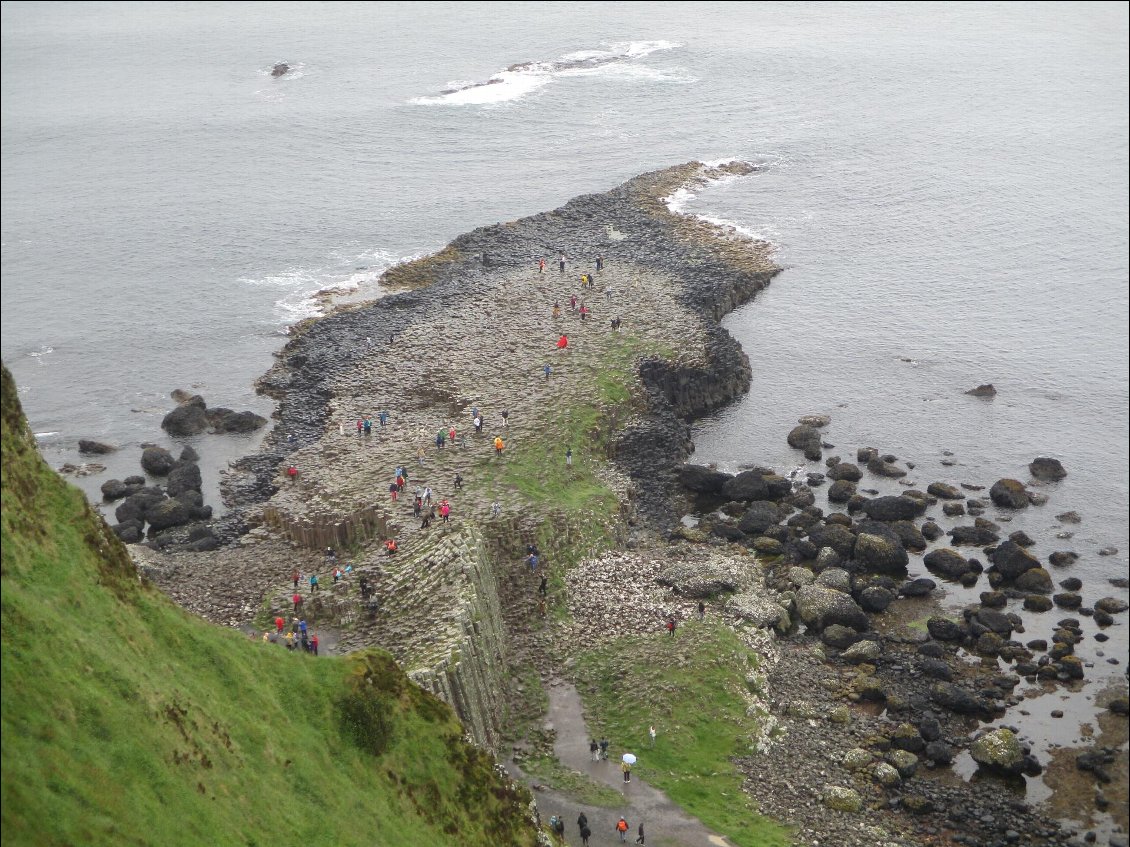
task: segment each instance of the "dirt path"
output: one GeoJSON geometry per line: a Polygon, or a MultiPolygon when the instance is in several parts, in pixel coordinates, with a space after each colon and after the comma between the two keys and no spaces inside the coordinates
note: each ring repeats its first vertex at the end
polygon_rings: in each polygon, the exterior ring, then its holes
{"type": "MultiPolygon", "coordinates": [[[[624,783],[619,765],[621,755],[611,754],[608,761],[592,761],[589,750],[590,735],[584,720],[581,698],[573,685],[559,681],[548,686],[549,708],[546,727],[556,731],[554,753],[564,765],[622,793],[625,805],[612,809],[582,805],[555,791],[539,791],[536,796],[543,823],[553,815],[563,816],[566,822],[566,845],[581,845],[577,823],[578,814],[584,811],[593,834],[589,842],[592,846],[618,843],[614,827],[622,814],[630,826],[628,842],[634,843],[639,823],[644,822],[647,844],[659,847],[727,847],[730,842],[706,828],[696,819],[689,816],[661,792],[634,775],[629,783],[624,783]]],[[[642,761],[647,751],[635,751],[642,761]]],[[[612,750],[621,753],[628,751],[617,751],[613,740],[612,750]]]]}

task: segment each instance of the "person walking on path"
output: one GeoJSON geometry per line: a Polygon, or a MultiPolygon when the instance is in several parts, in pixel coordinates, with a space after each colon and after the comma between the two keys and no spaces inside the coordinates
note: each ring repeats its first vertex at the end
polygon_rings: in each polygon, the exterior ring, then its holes
{"type": "Polygon", "coordinates": [[[592,761],[599,761],[599,752],[600,748],[598,742],[594,739],[590,739],[590,752],[592,761]]]}
{"type": "Polygon", "coordinates": [[[285,621],[283,617],[279,616],[275,617],[276,633],[281,635],[283,631],[285,625],[285,621]]]}
{"type": "Polygon", "coordinates": [[[395,481],[389,485],[389,491],[392,502],[396,503],[399,489],[395,481]]]}
{"type": "Polygon", "coordinates": [[[432,499],[432,491],[429,486],[425,486],[423,493],[423,503],[426,505],[431,505],[432,499]]]}
{"type": "Polygon", "coordinates": [[[531,552],[527,557],[526,561],[532,573],[536,573],[538,568],[539,559],[536,553],[531,552]]]}
{"type": "Polygon", "coordinates": [[[364,421],[361,419],[357,419],[356,425],[357,435],[360,436],[363,434],[364,425],[364,421]]]}
{"type": "Polygon", "coordinates": [[[577,825],[579,829],[585,828],[588,824],[588,820],[586,816],[583,811],[579,813],[577,821],[577,825]]]}
{"type": "Polygon", "coordinates": [[[582,847],[589,847],[589,840],[592,834],[591,830],[587,824],[580,828],[580,834],[582,845],[582,847]]]}
{"type": "Polygon", "coordinates": [[[607,761],[608,757],[609,740],[605,737],[603,737],[599,743],[600,751],[601,755],[601,759],[607,761]]]}
{"type": "Polygon", "coordinates": [[[601,255],[597,255],[595,262],[595,268],[597,272],[603,271],[604,261],[601,255]]]}
{"type": "Polygon", "coordinates": [[[303,599],[301,595],[297,592],[293,594],[292,598],[294,614],[298,614],[299,611],[303,603],[303,599]]]}
{"type": "Polygon", "coordinates": [[[420,447],[417,452],[417,461],[422,467],[425,463],[425,456],[426,452],[424,448],[420,447]]]}
{"type": "Polygon", "coordinates": [[[608,285],[605,290],[605,295],[607,300],[610,301],[612,300],[613,292],[611,285],[608,285]]]}
{"type": "Polygon", "coordinates": [[[507,428],[508,424],[508,411],[504,409],[500,413],[503,428],[507,428]]]}
{"type": "Polygon", "coordinates": [[[481,435],[483,422],[481,416],[476,416],[473,421],[473,424],[477,435],[481,435]]]}
{"type": "Polygon", "coordinates": [[[363,430],[365,436],[370,436],[372,431],[372,422],[370,418],[366,417],[363,422],[363,430]]]}
{"type": "Polygon", "coordinates": [[[629,827],[624,817],[621,816],[616,824],[615,828],[621,843],[626,843],[626,835],[629,829],[629,827]]]}
{"type": "Polygon", "coordinates": [[[641,845],[645,845],[645,836],[644,825],[642,821],[639,825],[637,830],[638,834],[635,843],[641,845]]]}
{"type": "Polygon", "coordinates": [[[445,445],[446,437],[446,433],[440,429],[436,436],[435,442],[438,449],[443,449],[445,445]]]}
{"type": "Polygon", "coordinates": [[[624,783],[629,783],[631,780],[631,766],[628,762],[624,761],[621,765],[621,769],[623,774],[623,779],[624,783]]]}
{"type": "Polygon", "coordinates": [[[546,265],[546,261],[544,257],[541,257],[538,263],[538,268],[539,274],[544,273],[546,265]]]}
{"type": "Polygon", "coordinates": [[[343,421],[339,421],[339,434],[343,436],[345,434],[344,423],[343,421]]]}
{"type": "Polygon", "coordinates": [[[310,589],[312,595],[317,593],[319,589],[319,580],[317,574],[312,574],[309,579],[310,589]]]}
{"type": "Polygon", "coordinates": [[[556,344],[557,349],[562,350],[566,349],[568,345],[568,340],[566,335],[562,334],[556,344]]]}
{"type": "Polygon", "coordinates": [[[492,517],[496,518],[500,516],[502,510],[501,505],[498,501],[494,501],[491,505],[491,511],[492,517]]]}
{"type": "Polygon", "coordinates": [[[544,598],[547,594],[547,575],[543,574],[540,580],[538,590],[539,594],[544,598]]]}
{"type": "Polygon", "coordinates": [[[649,736],[650,746],[654,747],[655,745],[657,733],[654,725],[649,725],[649,736]]]}
{"type": "Polygon", "coordinates": [[[293,588],[297,590],[301,575],[297,568],[293,570],[292,576],[293,588]]]}
{"type": "Polygon", "coordinates": [[[704,602],[700,600],[698,604],[698,616],[700,621],[704,621],[706,607],[704,602]]]}
{"type": "Polygon", "coordinates": [[[670,636],[674,637],[676,629],[676,624],[675,617],[671,615],[667,618],[666,628],[670,636]]]}
{"type": "Polygon", "coordinates": [[[378,420],[380,428],[384,428],[389,418],[389,412],[386,410],[382,410],[378,415],[378,420]]]}
{"type": "Polygon", "coordinates": [[[550,364],[546,363],[543,369],[545,376],[546,380],[550,380],[549,379],[552,373],[552,368],[550,364]]]}
{"type": "Polygon", "coordinates": [[[413,507],[413,512],[414,518],[419,518],[422,510],[422,498],[418,495],[414,498],[413,507]]]}
{"type": "Polygon", "coordinates": [[[566,462],[566,467],[571,467],[573,463],[572,460],[572,453],[571,448],[567,448],[565,456],[566,462]]]}
{"type": "Polygon", "coordinates": [[[570,307],[572,311],[576,311],[577,305],[577,299],[576,295],[570,295],[570,307]]]}
{"type": "Polygon", "coordinates": [[[583,322],[586,318],[589,312],[587,306],[582,303],[582,304],[579,310],[580,320],[583,322]]]}
{"type": "Polygon", "coordinates": [[[555,302],[552,309],[552,318],[556,319],[560,318],[561,314],[561,309],[559,303],[555,302]]]}
{"type": "Polygon", "coordinates": [[[564,253],[561,253],[559,257],[559,268],[561,273],[565,273],[566,261],[566,257],[564,253]]]}
{"type": "Polygon", "coordinates": [[[496,452],[496,456],[502,457],[505,445],[501,436],[497,436],[494,440],[494,447],[496,452]]]}
{"type": "Polygon", "coordinates": [[[456,430],[453,424],[452,426],[449,427],[448,435],[449,439],[453,445],[456,443],[456,430]]]}
{"type": "Polygon", "coordinates": [[[454,489],[458,490],[462,489],[463,485],[463,478],[461,474],[457,472],[454,478],[453,485],[454,489]]]}
{"type": "Polygon", "coordinates": [[[314,656],[318,656],[318,652],[319,640],[317,634],[313,633],[311,637],[311,651],[314,656]]]}
{"type": "Polygon", "coordinates": [[[440,512],[442,523],[449,523],[450,505],[446,498],[440,502],[440,512]]]}

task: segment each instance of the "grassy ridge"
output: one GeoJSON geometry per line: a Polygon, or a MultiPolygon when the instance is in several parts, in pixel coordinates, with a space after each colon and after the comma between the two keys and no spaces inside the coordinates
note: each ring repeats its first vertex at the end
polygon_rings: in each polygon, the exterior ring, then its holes
{"type": "Polygon", "coordinates": [[[793,842],[787,829],[760,815],[742,789],[743,779],[731,760],[749,753],[755,718],[747,715],[747,704],[742,695],[746,674],[758,666],[759,657],[742,643],[732,631],[720,624],[693,622],[681,627],[674,639],[663,634],[623,639],[606,648],[583,655],[578,663],[576,676],[590,719],[590,730],[613,739],[619,752],[635,752],[640,760],[634,771],[704,823],[742,847],[786,847],[793,842]],[[648,726],[657,726],[656,747],[649,746],[648,726]]]}
{"type": "Polygon", "coordinates": [[[522,816],[528,797],[497,778],[489,756],[463,742],[461,725],[448,707],[408,682],[388,655],[373,650],[347,659],[315,659],[247,639],[189,616],[156,591],[140,584],[125,550],[76,489],[67,485],[42,462],[27,431],[9,372],[3,369],[2,650],[2,825],[5,845],[278,845],[356,845],[533,844],[534,834],[522,816]]]}

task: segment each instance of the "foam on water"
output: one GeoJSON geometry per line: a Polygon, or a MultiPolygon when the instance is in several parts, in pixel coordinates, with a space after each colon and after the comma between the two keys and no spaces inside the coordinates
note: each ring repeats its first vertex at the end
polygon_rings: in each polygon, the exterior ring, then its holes
{"type": "Polygon", "coordinates": [[[513,64],[482,82],[453,81],[439,95],[412,97],[409,104],[455,106],[478,105],[487,106],[510,102],[536,92],[557,78],[605,75],[633,77],[654,81],[689,83],[697,80],[681,69],[665,71],[629,63],[658,51],[674,49],[682,45],[663,40],[608,43],[605,48],[575,51],[564,54],[555,61],[535,61],[513,64]]]}

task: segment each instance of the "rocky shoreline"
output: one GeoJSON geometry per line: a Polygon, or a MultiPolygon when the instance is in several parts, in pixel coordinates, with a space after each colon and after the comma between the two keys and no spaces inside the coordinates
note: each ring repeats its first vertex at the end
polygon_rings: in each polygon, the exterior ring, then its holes
{"type": "MultiPolygon", "coordinates": [[[[1010,640],[993,599],[960,623],[919,609],[929,629],[909,629],[887,608],[929,604],[925,581],[894,579],[928,528],[914,524],[930,504],[958,500],[949,489],[871,498],[856,490],[863,471],[844,461],[830,464],[828,500],[850,513],[834,519],[813,505],[821,479],[789,480],[766,469],[733,476],[682,463],[693,453],[689,422],[748,391],[751,363],[718,321],[765,287],[779,271],[766,248],[702,221],[672,214],[663,201],[680,187],[755,172],[742,162],[711,168],[694,162],[638,177],[609,192],[577,198],[558,210],[468,232],[438,254],[388,271],[381,284],[393,294],[300,324],[258,389],[279,401],[275,426],[258,452],[235,463],[222,486],[229,513],[210,525],[221,549],[193,555],[174,542],[165,554],[142,551],[144,571],[180,602],[215,621],[235,626],[288,609],[291,570],[327,574],[321,550],[331,545],[377,587],[364,599],[348,579],[309,599],[306,616],[340,632],[342,649],[377,643],[459,712],[477,741],[498,751],[505,717],[499,698],[516,696],[512,670],[529,663],[550,679],[580,651],[618,635],[655,631],[664,614],[692,615],[700,597],[771,660],[763,711],[785,735],[739,763],[765,813],[796,825],[803,843],[1069,844],[1074,837],[993,781],[912,778],[919,768],[942,770],[968,740],[975,716],[992,717],[1011,695],[995,661],[1033,661],[1032,648],[1010,640]],[[391,499],[387,488],[397,465],[408,469],[410,489],[425,484],[454,505],[454,523],[418,529],[409,501],[391,499]],[[538,545],[555,580],[551,598],[575,614],[558,627],[541,627],[523,553],[538,545]],[[597,609],[601,625],[576,626],[580,601],[591,620],[593,596],[631,597],[619,615],[597,609]],[[992,667],[965,669],[951,659],[993,633],[992,667]],[[363,436],[353,422],[388,410],[391,424],[363,436]],[[587,324],[568,303],[577,294],[594,312],[587,324]],[[387,559],[379,543],[391,535],[401,544],[396,559],[387,559]],[[496,457],[488,444],[496,434],[507,438],[506,456],[496,457]],[[697,508],[704,523],[689,530],[678,519],[697,508]],[[482,409],[486,433],[472,432],[472,410],[482,409]],[[458,433],[442,448],[432,440],[451,426],[458,433]],[[581,291],[579,274],[593,274],[595,287],[581,291]]],[[[810,420],[789,436],[806,455],[821,455],[820,420],[810,420]]],[[[872,475],[894,477],[897,462],[874,451],[857,458],[872,475]]],[[[1000,574],[1023,558],[1023,548],[1009,540],[993,565],[1000,574]]],[[[998,768],[1015,774],[1036,766],[1021,753],[998,768]]],[[[977,521],[969,529],[981,547],[993,544],[992,529],[977,521]]],[[[1055,674],[1072,674],[1069,649],[1053,660],[1055,674]]],[[[938,563],[972,573],[981,572],[959,555],[938,563]]],[[[1021,496],[1007,484],[992,499],[1021,496]]],[[[1027,576],[1029,594],[1049,594],[1027,576]]],[[[1010,581],[1037,569],[1018,566],[1010,581]]]]}

